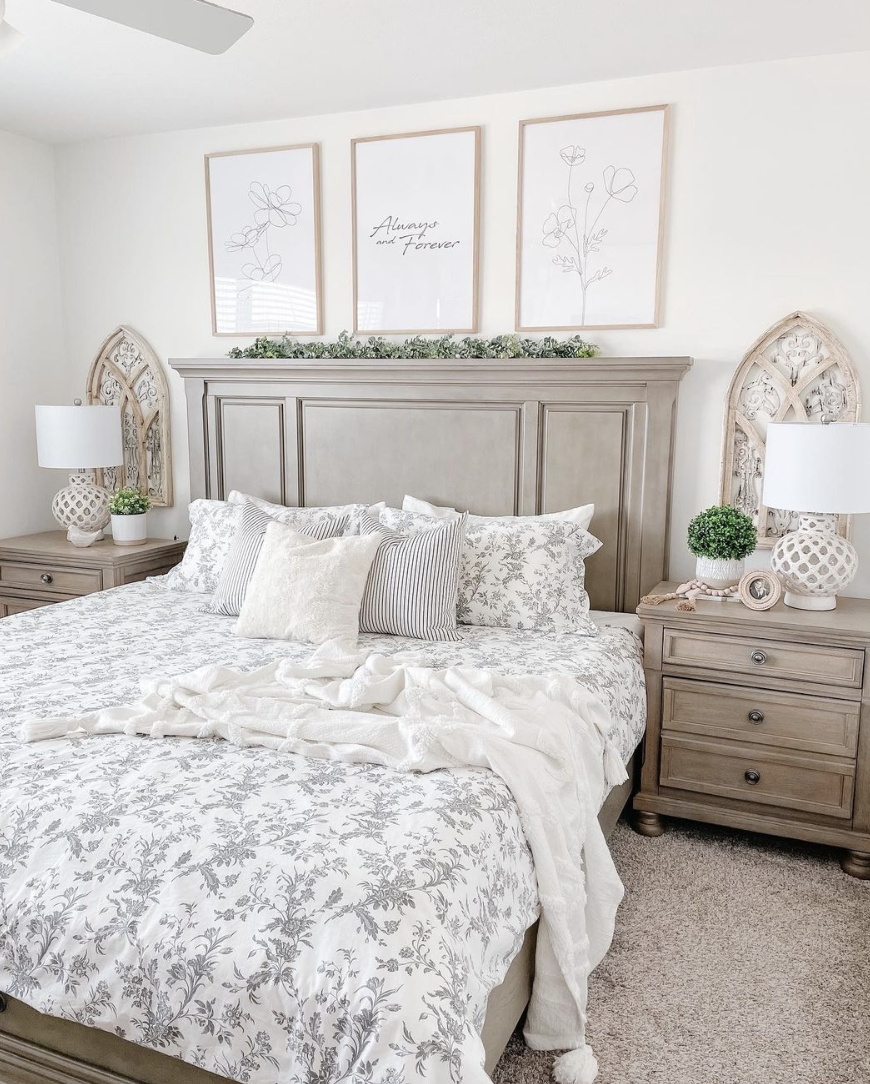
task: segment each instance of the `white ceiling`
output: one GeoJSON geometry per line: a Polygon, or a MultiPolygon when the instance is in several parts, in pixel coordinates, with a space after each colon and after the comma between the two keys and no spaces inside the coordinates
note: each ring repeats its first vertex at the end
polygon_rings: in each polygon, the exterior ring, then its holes
{"type": "Polygon", "coordinates": [[[18,49],[0,60],[0,127],[56,143],[111,136],[291,117],[782,58],[870,50],[870,3],[862,0],[593,0],[220,0],[255,17],[255,27],[223,56],[206,55],[46,0],[7,0],[7,20],[27,36],[18,49]]]}

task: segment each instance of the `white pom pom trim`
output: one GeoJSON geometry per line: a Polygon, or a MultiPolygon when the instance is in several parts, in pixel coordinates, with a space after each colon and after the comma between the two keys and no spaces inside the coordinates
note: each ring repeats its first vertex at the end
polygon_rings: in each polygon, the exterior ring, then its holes
{"type": "Polygon", "coordinates": [[[586,1043],[583,1047],[567,1052],[556,1059],[553,1068],[553,1075],[557,1084],[592,1084],[598,1074],[598,1064],[590,1046],[586,1043]]]}

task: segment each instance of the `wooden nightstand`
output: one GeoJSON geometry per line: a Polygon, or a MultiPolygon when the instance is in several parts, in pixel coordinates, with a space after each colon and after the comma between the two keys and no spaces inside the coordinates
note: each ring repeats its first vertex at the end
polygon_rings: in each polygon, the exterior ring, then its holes
{"type": "Polygon", "coordinates": [[[119,547],[107,538],[87,548],[77,548],[67,541],[64,531],[56,531],[0,540],[0,618],[83,595],[165,573],[180,561],[186,545],[183,541],[152,539],[138,547],[119,547]]]}
{"type": "MultiPolygon", "coordinates": [[[[696,613],[677,611],[675,601],[637,608],[644,625],[648,716],[640,790],[634,798],[634,826],[639,833],[654,836],[663,832],[662,814],[843,847],[842,869],[855,877],[870,877],[870,600],[842,598],[833,612],[807,612],[779,605],[761,613],[734,602],[698,602],[696,613]]],[[[652,594],[671,592],[676,585],[662,582],[652,594]]]]}

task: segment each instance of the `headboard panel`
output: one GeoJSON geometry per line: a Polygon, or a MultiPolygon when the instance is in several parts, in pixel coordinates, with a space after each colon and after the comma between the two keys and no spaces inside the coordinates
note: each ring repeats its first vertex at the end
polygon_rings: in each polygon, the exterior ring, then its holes
{"type": "Polygon", "coordinates": [[[679,382],[692,363],[689,358],[600,358],[578,360],[361,361],[189,359],[169,362],[184,377],[188,407],[191,497],[223,498],[234,488],[290,505],[317,505],[384,500],[399,506],[405,493],[483,514],[535,514],[595,502],[592,530],[605,544],[588,563],[588,589],[595,609],[633,610],[641,595],[665,575],[675,412],[679,382]]]}

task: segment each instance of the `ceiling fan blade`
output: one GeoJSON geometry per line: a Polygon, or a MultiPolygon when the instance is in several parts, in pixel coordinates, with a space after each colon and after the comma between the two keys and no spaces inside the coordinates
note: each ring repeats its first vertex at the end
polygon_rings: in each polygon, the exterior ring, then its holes
{"type": "Polygon", "coordinates": [[[253,26],[253,19],[248,15],[219,6],[204,0],[54,0],[54,2],[69,6],[156,36],[211,54],[223,53],[253,26]]]}

